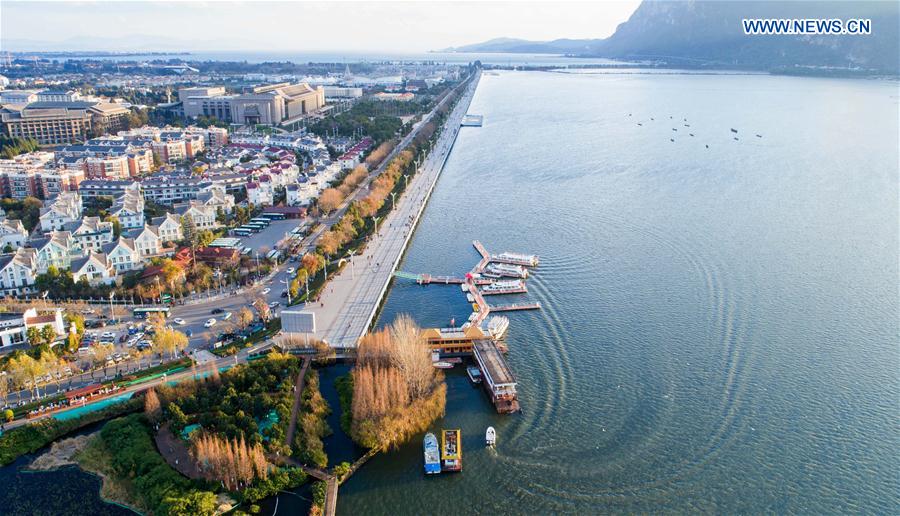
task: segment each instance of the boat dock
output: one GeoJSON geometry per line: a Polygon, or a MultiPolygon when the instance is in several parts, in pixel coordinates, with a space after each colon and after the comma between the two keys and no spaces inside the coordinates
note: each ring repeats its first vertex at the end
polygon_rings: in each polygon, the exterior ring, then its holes
{"type": "Polygon", "coordinates": [[[498,305],[490,306],[490,311],[493,312],[516,311],[519,310],[531,310],[540,309],[542,305],[538,302],[533,303],[522,303],[502,305],[498,305]]]}
{"type": "Polygon", "coordinates": [[[483,115],[468,114],[463,117],[461,124],[462,127],[482,127],[484,118],[483,115]]]}
{"type": "Polygon", "coordinates": [[[474,343],[473,350],[474,356],[481,372],[483,380],[482,384],[485,388],[498,413],[512,413],[520,410],[516,392],[517,381],[496,342],[492,340],[479,340],[474,343]]]}

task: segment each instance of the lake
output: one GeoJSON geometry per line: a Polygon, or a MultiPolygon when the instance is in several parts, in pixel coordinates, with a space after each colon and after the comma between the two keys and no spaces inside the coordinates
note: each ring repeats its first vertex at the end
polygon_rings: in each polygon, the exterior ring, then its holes
{"type": "MultiPolygon", "coordinates": [[[[420,437],[394,452],[375,457],[340,489],[340,514],[713,512],[718,513],[897,513],[900,509],[898,406],[898,85],[895,81],[819,79],[753,75],[572,74],[507,72],[483,77],[469,112],[486,116],[483,128],[463,128],[401,268],[405,271],[461,275],[478,261],[470,241],[480,239],[493,253],[506,250],[539,254],[542,262],[528,281],[529,293],[488,302],[541,301],[544,310],[510,314],[509,361],[518,379],[522,414],[498,417],[481,391],[470,386],[461,371],[450,372],[446,417],[431,427],[463,429],[464,472],[424,479],[420,437]],[[496,452],[484,449],[482,435],[489,424],[499,432],[496,452]]],[[[423,326],[445,326],[468,316],[470,309],[458,287],[419,286],[399,279],[390,293],[379,323],[408,312],[423,326]]]]}

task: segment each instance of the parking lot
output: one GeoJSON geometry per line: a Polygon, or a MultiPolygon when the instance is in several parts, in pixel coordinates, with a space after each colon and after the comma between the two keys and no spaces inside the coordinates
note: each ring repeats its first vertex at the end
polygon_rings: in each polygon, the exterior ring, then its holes
{"type": "Polygon", "coordinates": [[[267,228],[257,233],[244,237],[239,237],[243,247],[249,247],[257,251],[263,248],[267,250],[273,249],[278,242],[286,237],[294,229],[304,223],[305,219],[287,219],[272,221],[267,228]]]}

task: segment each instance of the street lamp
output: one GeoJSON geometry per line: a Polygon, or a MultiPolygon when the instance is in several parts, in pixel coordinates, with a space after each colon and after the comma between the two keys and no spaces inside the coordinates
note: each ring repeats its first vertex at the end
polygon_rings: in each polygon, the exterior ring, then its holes
{"type": "Polygon", "coordinates": [[[391,192],[392,203],[391,208],[393,210],[395,206],[395,202],[396,192],[391,192]]]}
{"type": "Polygon", "coordinates": [[[374,228],[376,236],[378,232],[378,221],[380,220],[379,217],[373,216],[372,215],[372,219],[374,223],[374,228]]]}
{"type": "Polygon", "coordinates": [[[285,284],[286,292],[287,292],[288,306],[292,305],[291,304],[290,281],[286,280],[282,279],[284,280],[279,280],[281,284],[282,283],[285,284]]]}
{"type": "Polygon", "coordinates": [[[109,300],[110,302],[110,310],[111,318],[114,322],[115,318],[113,304],[113,299],[115,294],[114,290],[110,292],[109,300]]]}
{"type": "Polygon", "coordinates": [[[356,251],[354,250],[350,250],[347,255],[349,259],[348,260],[351,266],[351,280],[355,279],[354,270],[354,265],[352,259],[352,258],[356,251]]]}

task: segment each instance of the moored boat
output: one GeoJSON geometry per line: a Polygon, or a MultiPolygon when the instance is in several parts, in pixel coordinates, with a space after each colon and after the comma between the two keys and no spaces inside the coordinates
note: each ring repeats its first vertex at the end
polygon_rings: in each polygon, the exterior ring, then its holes
{"type": "Polygon", "coordinates": [[[509,319],[504,316],[492,316],[487,323],[487,332],[493,339],[502,339],[507,333],[509,326],[509,319]]]}
{"type": "Polygon", "coordinates": [[[482,380],[481,372],[477,367],[473,366],[469,366],[467,369],[467,374],[471,382],[475,384],[480,384],[482,380]]]}
{"type": "Polygon", "coordinates": [[[425,473],[430,475],[433,474],[438,474],[441,472],[440,457],[440,450],[436,436],[432,433],[428,432],[423,439],[424,465],[425,473]]]}
{"type": "Polygon", "coordinates": [[[486,431],[486,445],[491,447],[495,446],[496,442],[496,433],[495,429],[491,426],[489,426],[486,431]]]}
{"type": "Polygon", "coordinates": [[[458,429],[442,430],[441,463],[442,471],[461,471],[462,467],[461,458],[462,458],[461,443],[461,431],[458,429]]]}
{"type": "Polygon", "coordinates": [[[433,367],[441,369],[450,369],[454,367],[454,364],[449,362],[443,361],[432,362],[433,367]]]}

